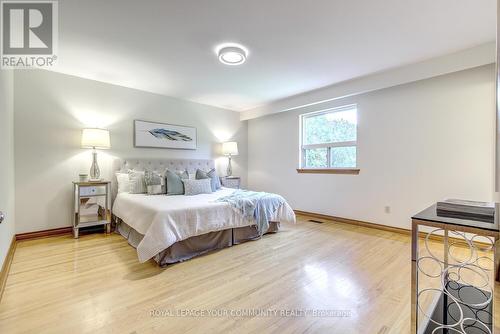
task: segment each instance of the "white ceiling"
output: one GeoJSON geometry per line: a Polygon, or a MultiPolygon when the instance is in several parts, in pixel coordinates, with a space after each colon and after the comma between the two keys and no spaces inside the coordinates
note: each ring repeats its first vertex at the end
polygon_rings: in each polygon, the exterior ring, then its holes
{"type": "Polygon", "coordinates": [[[147,0],[59,0],[59,64],[56,71],[86,78],[189,100],[239,111],[249,109],[293,95],[350,79],[439,56],[495,40],[496,14],[496,0],[280,0],[147,0]],[[250,52],[247,62],[241,66],[226,66],[219,63],[213,49],[221,42],[237,42],[247,46],[250,52]]]}

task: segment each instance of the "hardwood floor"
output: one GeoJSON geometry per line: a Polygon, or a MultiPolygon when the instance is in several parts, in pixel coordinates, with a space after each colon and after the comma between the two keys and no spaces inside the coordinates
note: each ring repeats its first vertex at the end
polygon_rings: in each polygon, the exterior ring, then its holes
{"type": "Polygon", "coordinates": [[[282,225],[283,229],[280,233],[266,236],[260,241],[250,242],[213,253],[162,269],[152,262],[138,264],[135,250],[120,236],[95,234],[83,236],[76,240],[69,236],[18,242],[3,298],[0,304],[0,333],[285,333],[408,333],[410,321],[410,238],[406,235],[339,223],[311,223],[301,216],[297,225],[282,225]],[[193,316],[167,316],[165,312],[175,310],[215,311],[232,310],[236,313],[246,309],[299,310],[346,310],[350,314],[346,317],[287,316],[247,317],[240,315],[211,317],[193,316]]]}

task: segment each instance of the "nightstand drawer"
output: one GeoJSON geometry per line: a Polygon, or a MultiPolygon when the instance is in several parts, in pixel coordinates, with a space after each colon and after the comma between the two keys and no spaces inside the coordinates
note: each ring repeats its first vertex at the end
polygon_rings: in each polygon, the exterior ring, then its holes
{"type": "Polygon", "coordinates": [[[86,186],[84,187],[79,187],[79,195],[82,196],[91,196],[106,195],[106,186],[86,186]]]}
{"type": "Polygon", "coordinates": [[[221,177],[221,183],[223,187],[232,188],[240,188],[240,183],[241,179],[238,177],[221,177]]]}

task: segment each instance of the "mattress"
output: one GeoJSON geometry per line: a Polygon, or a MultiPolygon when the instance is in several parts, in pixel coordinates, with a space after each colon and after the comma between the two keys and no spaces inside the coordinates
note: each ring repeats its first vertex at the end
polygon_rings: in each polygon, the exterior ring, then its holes
{"type": "MultiPolygon", "coordinates": [[[[118,194],[113,205],[113,214],[118,217],[137,232],[144,236],[137,246],[138,257],[140,262],[145,262],[152,258],[175,243],[193,237],[217,231],[254,225],[254,220],[245,218],[228,203],[224,202],[217,202],[218,198],[231,194],[235,189],[223,188],[211,194],[202,194],[193,196],[177,195],[171,196],[122,193],[118,194]]],[[[295,222],[295,215],[289,205],[285,202],[274,214],[273,221],[288,222],[295,222]]]]}

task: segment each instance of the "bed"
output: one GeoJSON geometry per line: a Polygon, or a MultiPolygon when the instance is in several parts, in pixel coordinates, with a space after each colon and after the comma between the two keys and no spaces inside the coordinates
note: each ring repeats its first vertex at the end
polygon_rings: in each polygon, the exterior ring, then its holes
{"type": "MultiPolygon", "coordinates": [[[[162,266],[186,260],[213,250],[229,247],[248,241],[260,239],[261,235],[258,230],[254,219],[245,218],[234,208],[229,203],[217,201],[217,199],[232,194],[236,189],[224,188],[210,194],[202,194],[193,196],[175,195],[171,196],[121,193],[117,193],[117,180],[113,176],[112,187],[113,209],[113,218],[117,232],[127,239],[130,245],[136,248],[139,262],[145,262],[152,259],[162,266]]],[[[198,169],[207,170],[214,167],[214,160],[171,160],[119,159],[113,162],[113,172],[125,172],[131,169],[161,171],[168,169],[178,171],[188,170],[192,174],[198,169]]],[[[263,233],[275,233],[279,231],[280,222],[295,222],[295,214],[286,201],[274,212],[269,222],[269,227],[263,233]]]]}

